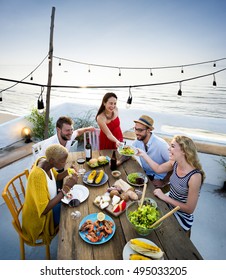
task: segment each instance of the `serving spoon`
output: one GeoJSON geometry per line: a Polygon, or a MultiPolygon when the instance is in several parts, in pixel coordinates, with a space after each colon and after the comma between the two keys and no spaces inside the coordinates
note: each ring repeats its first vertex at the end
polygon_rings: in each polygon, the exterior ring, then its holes
{"type": "Polygon", "coordinates": [[[143,191],[142,192],[142,196],[140,201],[140,205],[138,206],[142,207],[144,200],[146,192],[147,185],[148,184],[144,183],[143,191]]]}
{"type": "Polygon", "coordinates": [[[180,208],[181,207],[177,206],[163,216],[149,227],[149,228],[153,228],[154,227],[164,220],[170,216],[175,212],[179,210],[180,208]]]}

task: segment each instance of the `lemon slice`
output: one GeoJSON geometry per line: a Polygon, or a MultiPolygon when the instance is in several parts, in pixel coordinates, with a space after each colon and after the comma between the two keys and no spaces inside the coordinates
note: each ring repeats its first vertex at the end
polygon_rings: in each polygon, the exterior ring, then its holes
{"type": "Polygon", "coordinates": [[[105,218],[105,214],[103,212],[99,212],[97,215],[98,222],[99,221],[103,221],[105,218]]]}

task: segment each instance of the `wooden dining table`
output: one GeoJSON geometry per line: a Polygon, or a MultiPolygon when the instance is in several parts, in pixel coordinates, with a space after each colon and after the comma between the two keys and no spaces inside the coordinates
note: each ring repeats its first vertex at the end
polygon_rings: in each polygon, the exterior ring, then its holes
{"type": "MultiPolygon", "coordinates": [[[[148,235],[144,237],[137,234],[128,221],[126,215],[125,211],[117,217],[104,210],[100,210],[94,203],[95,198],[99,195],[103,195],[107,190],[107,188],[113,186],[116,180],[111,174],[109,163],[97,169],[103,169],[108,176],[108,181],[104,184],[96,187],[87,185],[83,182],[82,177],[79,177],[78,183],[86,186],[89,190],[89,197],[77,207],[70,207],[66,204],[62,202],[59,230],[58,247],[57,258],[60,260],[118,260],[123,259],[123,250],[126,244],[133,238],[145,238],[153,242],[163,250],[164,254],[164,259],[175,260],[198,260],[203,259],[201,255],[190,239],[186,234],[177,221],[174,215],[172,215],[163,221],[160,227],[154,230],[148,235]],[[116,230],[112,238],[102,244],[91,244],[84,241],[79,234],[79,224],[83,218],[90,214],[99,212],[102,211],[114,220],[116,230]],[[80,219],[73,219],[71,213],[75,211],[82,213],[80,219]]],[[[130,159],[122,163],[117,169],[122,173],[120,178],[126,181],[127,174],[135,172],[144,172],[136,158],[133,155],[130,159]]],[[[163,214],[169,213],[169,209],[166,203],[162,201],[153,195],[154,186],[150,180],[148,180],[146,194],[145,196],[154,199],[157,203],[163,214]]],[[[69,154],[66,167],[68,167],[79,158],[84,156],[84,151],[74,152],[69,154]]],[[[97,158],[102,155],[111,157],[112,150],[103,150],[101,151],[93,151],[92,157],[97,158]]],[[[93,170],[85,162],[84,166],[87,171],[93,170]]],[[[119,159],[120,156],[117,151],[116,155],[119,159]]]]}

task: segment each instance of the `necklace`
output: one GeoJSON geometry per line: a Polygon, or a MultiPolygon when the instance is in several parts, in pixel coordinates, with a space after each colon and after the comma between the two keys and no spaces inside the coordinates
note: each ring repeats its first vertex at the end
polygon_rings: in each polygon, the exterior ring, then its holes
{"type": "Polygon", "coordinates": [[[104,114],[107,120],[111,120],[114,116],[114,111],[112,111],[111,116],[108,116],[104,111],[104,114]]]}

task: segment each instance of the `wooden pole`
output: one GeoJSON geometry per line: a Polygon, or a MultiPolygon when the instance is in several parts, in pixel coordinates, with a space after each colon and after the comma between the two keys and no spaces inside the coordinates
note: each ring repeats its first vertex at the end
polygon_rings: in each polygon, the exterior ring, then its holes
{"type": "Polygon", "coordinates": [[[53,37],[54,23],[55,11],[55,7],[52,7],[51,21],[50,32],[49,52],[48,59],[49,59],[48,70],[48,78],[47,89],[46,102],[45,121],[44,139],[47,139],[48,137],[48,126],[49,122],[50,104],[50,95],[51,91],[52,73],[52,67],[53,49],[53,37]]]}

